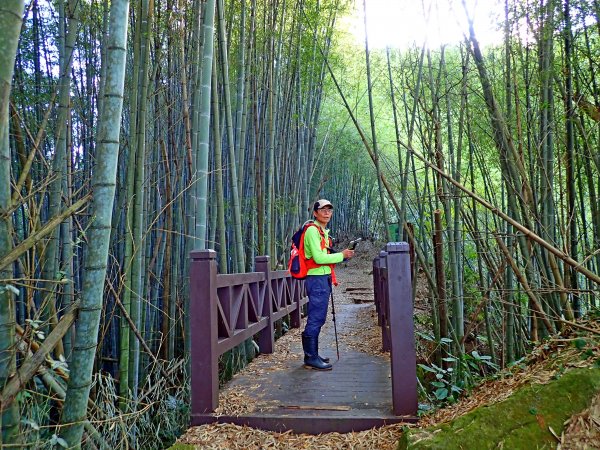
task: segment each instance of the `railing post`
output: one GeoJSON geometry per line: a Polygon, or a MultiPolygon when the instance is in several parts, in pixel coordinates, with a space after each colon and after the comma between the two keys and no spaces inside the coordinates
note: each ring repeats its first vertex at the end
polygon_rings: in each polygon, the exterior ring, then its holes
{"type": "Polygon", "coordinates": [[[388,253],[384,251],[380,251],[379,258],[380,275],[379,279],[381,296],[379,305],[378,316],[378,321],[381,327],[382,335],[382,349],[385,353],[391,350],[390,341],[391,338],[390,333],[389,299],[389,285],[387,267],[387,257],[388,253]]]}
{"type": "Polygon", "coordinates": [[[374,299],[374,303],[377,315],[377,325],[381,327],[380,304],[381,299],[380,264],[379,265],[380,258],[376,256],[373,260],[372,268],[373,266],[373,277],[374,299]]]}
{"type": "Polygon", "coordinates": [[[191,329],[191,377],[192,415],[213,412],[218,406],[218,355],[217,350],[218,334],[217,311],[217,296],[216,283],[217,275],[216,252],[212,250],[191,251],[190,280],[190,316],[189,321],[191,329]]]}
{"type": "Polygon", "coordinates": [[[392,392],[393,396],[393,412],[397,415],[416,415],[418,406],[417,391],[416,358],[414,334],[412,288],[409,245],[405,242],[386,244],[387,258],[387,284],[389,308],[388,322],[390,326],[392,392]]]}
{"type": "Polygon", "coordinates": [[[265,284],[264,297],[262,307],[261,316],[268,318],[268,325],[258,333],[258,345],[261,353],[273,353],[274,349],[274,326],[272,318],[273,313],[272,310],[271,283],[270,256],[257,256],[255,259],[255,271],[265,273],[265,284]]]}

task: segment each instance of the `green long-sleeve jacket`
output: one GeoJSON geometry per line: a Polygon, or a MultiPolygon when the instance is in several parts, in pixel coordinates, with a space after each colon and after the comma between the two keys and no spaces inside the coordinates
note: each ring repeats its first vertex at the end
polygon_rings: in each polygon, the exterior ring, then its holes
{"type": "Polygon", "coordinates": [[[325,248],[322,248],[322,239],[318,227],[320,228],[320,224],[315,220],[314,222],[316,227],[311,226],[307,228],[304,234],[304,247],[305,257],[308,259],[312,258],[316,264],[323,264],[322,266],[308,270],[308,275],[326,275],[331,274],[331,268],[328,264],[336,264],[343,261],[343,255],[341,252],[337,253],[328,253],[327,248],[329,241],[329,230],[324,228],[325,248]]]}

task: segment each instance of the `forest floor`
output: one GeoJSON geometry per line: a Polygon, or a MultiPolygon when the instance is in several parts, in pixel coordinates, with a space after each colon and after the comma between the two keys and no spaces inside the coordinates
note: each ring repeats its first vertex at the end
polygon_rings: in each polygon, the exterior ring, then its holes
{"type": "MultiPolygon", "coordinates": [[[[454,404],[437,410],[422,417],[416,425],[396,424],[354,433],[328,433],[317,436],[302,434],[268,432],[230,424],[216,424],[193,427],[180,437],[173,449],[212,449],[216,450],[255,449],[371,449],[386,450],[396,449],[405,430],[410,427],[416,432],[450,422],[482,406],[494,405],[507,399],[522,387],[534,384],[546,384],[556,379],[569,370],[577,368],[593,368],[600,371],[600,346],[598,340],[600,320],[587,322],[586,327],[596,330],[596,334],[569,329],[563,331],[561,336],[538,347],[521,363],[482,383],[454,404]]],[[[366,242],[361,244],[355,258],[340,265],[336,271],[340,285],[333,290],[338,315],[354,314],[354,320],[339,331],[340,349],[347,348],[381,356],[381,335],[373,302],[360,303],[360,294],[349,286],[372,287],[371,267],[373,258],[379,253],[379,246],[366,242]]],[[[600,448],[600,391],[588,408],[578,412],[564,423],[563,429],[549,431],[557,438],[555,448],[569,449],[600,448]]],[[[266,360],[270,371],[294,358],[301,364],[300,329],[293,329],[277,340],[275,354],[260,356],[266,360]]],[[[260,405],[253,404],[244,393],[233,389],[221,389],[218,414],[237,415],[246,413],[260,405]]],[[[415,303],[416,332],[430,333],[421,317],[429,317],[426,282],[418,279],[415,303]]],[[[417,358],[421,363],[427,360],[431,350],[429,341],[417,339],[417,358]]],[[[239,375],[249,372],[259,377],[262,369],[251,362],[239,375]]],[[[332,326],[330,319],[324,328],[332,326]]]]}

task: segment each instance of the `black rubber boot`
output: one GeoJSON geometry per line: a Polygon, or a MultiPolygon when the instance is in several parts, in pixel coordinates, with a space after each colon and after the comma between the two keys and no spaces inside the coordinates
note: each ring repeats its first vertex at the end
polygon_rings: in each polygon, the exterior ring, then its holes
{"type": "Polygon", "coordinates": [[[319,370],[332,370],[331,364],[324,363],[318,355],[317,348],[317,337],[306,336],[303,332],[302,334],[302,341],[304,352],[304,367],[308,369],[319,370]]]}
{"type": "MultiPolygon", "coordinates": [[[[330,361],[331,360],[327,357],[323,357],[320,355],[317,356],[325,363],[329,363],[330,361]]],[[[317,341],[316,347],[317,351],[317,355],[319,351],[318,335],[316,339],[317,341]]]]}

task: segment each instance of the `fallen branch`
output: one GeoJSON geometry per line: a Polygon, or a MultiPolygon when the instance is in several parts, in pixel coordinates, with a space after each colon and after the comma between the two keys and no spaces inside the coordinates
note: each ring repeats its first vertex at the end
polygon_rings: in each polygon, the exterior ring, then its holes
{"type": "Polygon", "coordinates": [[[0,269],[2,269],[15,261],[24,253],[34,246],[38,242],[45,238],[49,234],[68,217],[76,213],[90,200],[91,195],[89,194],[76,202],[60,214],[52,218],[40,229],[16,246],[7,254],[0,259],[0,269]]]}
{"type": "Polygon", "coordinates": [[[44,362],[48,354],[54,349],[56,345],[68,331],[75,320],[76,314],[81,303],[77,301],[70,306],[60,321],[39,347],[32,357],[26,359],[16,374],[8,382],[4,388],[0,396],[0,412],[2,412],[11,405],[15,397],[21,390],[32,378],[44,362]]]}

